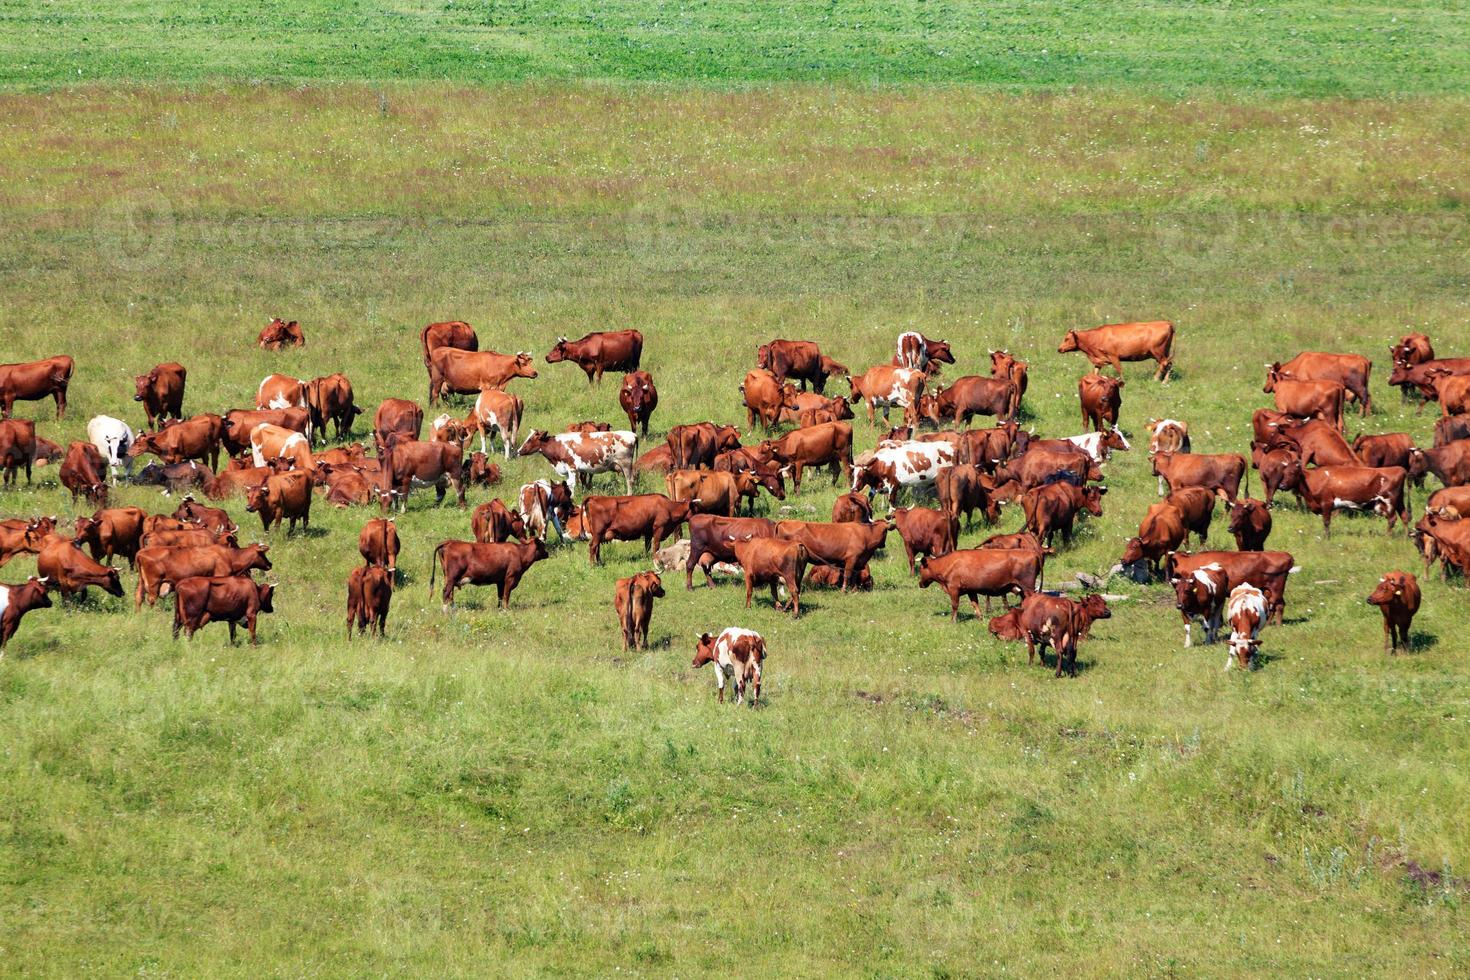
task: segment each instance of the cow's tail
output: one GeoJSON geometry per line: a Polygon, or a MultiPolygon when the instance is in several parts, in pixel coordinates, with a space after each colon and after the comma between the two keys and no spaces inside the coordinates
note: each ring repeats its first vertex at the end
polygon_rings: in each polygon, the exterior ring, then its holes
{"type": "Polygon", "coordinates": [[[1251,468],[1247,463],[1243,470],[1242,481],[1244,493],[1244,496],[1249,497],[1249,473],[1251,468]]]}
{"type": "Polygon", "coordinates": [[[441,554],[445,546],[449,542],[442,542],[435,548],[431,558],[430,574],[429,583],[429,596],[432,597],[434,588],[436,570],[440,560],[441,554]]]}

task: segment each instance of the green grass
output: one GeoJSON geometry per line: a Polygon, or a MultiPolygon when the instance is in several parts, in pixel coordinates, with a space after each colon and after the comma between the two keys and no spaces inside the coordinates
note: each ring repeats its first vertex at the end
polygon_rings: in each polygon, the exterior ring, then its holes
{"type": "Polygon", "coordinates": [[[33,89],[95,81],[412,80],[483,82],[552,78],[738,84],[788,81],[977,83],[1021,91],[1100,86],[1175,95],[1200,90],[1286,95],[1374,97],[1426,93],[1462,93],[1470,79],[1470,13],[1463,2],[1323,3],[1305,0],[1256,5],[1232,0],[1161,0],[1106,5],[1063,0],[976,3],[965,0],[850,0],[822,2],[615,0],[530,3],[501,0],[417,0],[389,5],[314,1],[245,4],[211,0],[185,5],[133,0],[101,5],[71,0],[41,4],[13,0],[0,6],[0,86],[33,89]]]}
{"type": "MultiPolygon", "coordinates": [[[[440,539],[468,536],[468,515],[419,495],[401,521],[408,580],[395,597],[387,643],[342,643],[343,584],[366,512],[316,508],[311,535],[271,537],[279,599],[257,649],[228,647],[218,626],[187,644],[168,640],[170,614],[107,598],[30,615],[0,668],[0,944],[14,973],[711,973],[1035,974],[1466,973],[1467,764],[1464,588],[1428,580],[1412,655],[1387,659],[1367,594],[1383,570],[1419,567],[1408,544],[1372,520],[1339,518],[1330,544],[1313,518],[1284,502],[1272,541],[1298,555],[1286,627],[1268,629],[1263,670],[1224,675],[1222,648],[1186,651],[1165,589],[1112,585],[1129,596],[1083,649],[1081,677],[1059,682],[907,578],[893,538],[870,595],[812,594],[798,623],[736,592],[674,589],[655,611],[651,652],[622,657],[611,618],[611,580],[646,566],[635,545],[611,545],[599,570],[571,547],[532,569],[506,615],[479,589],[449,618],[427,594],[427,555],[440,539]],[[737,623],[768,636],[768,704],[754,712],[715,706],[712,679],[688,668],[694,633],[737,623]]],[[[0,336],[7,361],[69,351],[79,361],[66,422],[29,403],[43,435],[67,441],[98,411],[137,421],[130,376],[165,358],[188,365],[190,410],[244,405],[263,374],[348,372],[364,404],[425,391],[415,332],[429,319],[468,318],[488,348],[545,351],[558,334],[636,325],[662,396],[655,437],[675,422],[742,417],[735,389],[764,338],[807,336],[853,367],[884,360],[901,328],[949,338],[967,374],[1002,344],[1031,361],[1030,423],[1049,436],[1076,432],[1075,383],[1085,363],[1054,352],[1066,327],[1164,315],[1178,322],[1177,381],[1161,387],[1129,368],[1124,428],[1165,413],[1189,419],[1199,451],[1244,451],[1264,361],[1307,348],[1360,351],[1375,358],[1373,431],[1407,430],[1427,442],[1430,423],[1385,386],[1386,346],[1412,324],[1450,352],[1467,347],[1464,102],[1161,103],[1097,94],[1050,98],[800,88],[729,94],[569,87],[373,89],[330,89],[93,90],[5,98],[0,116],[0,336]],[[274,313],[302,320],[310,346],[276,355],[254,349],[254,332],[274,313]]],[[[1048,572],[1106,571],[1155,492],[1138,452],[1109,464],[1106,510],[1048,572]]],[[[536,427],[617,414],[613,384],[589,389],[575,369],[541,364],[541,378],[517,385],[536,427]]],[[[73,513],[64,493],[46,484],[0,495],[0,514],[73,513]]],[[[792,516],[825,515],[834,492],[821,479],[788,503],[792,516]]],[[[539,460],[516,460],[501,491],[549,471],[539,460]]],[[[128,488],[119,499],[163,510],[157,494],[128,488]]],[[[0,574],[14,583],[33,568],[21,557],[0,574]]]]}

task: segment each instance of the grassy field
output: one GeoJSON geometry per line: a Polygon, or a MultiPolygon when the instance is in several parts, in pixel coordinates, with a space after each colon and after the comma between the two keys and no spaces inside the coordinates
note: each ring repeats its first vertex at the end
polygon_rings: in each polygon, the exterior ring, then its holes
{"type": "Polygon", "coordinates": [[[310,0],[243,4],[210,0],[185,5],[133,0],[102,5],[75,0],[34,3],[14,0],[0,5],[0,87],[46,88],[95,81],[417,80],[475,82],[538,79],[581,79],[738,84],[791,81],[976,83],[1019,90],[1099,86],[1177,95],[1201,89],[1279,95],[1382,97],[1421,93],[1463,93],[1470,82],[1470,11],[1462,1],[1323,4],[1312,0],[1252,4],[1230,0],[1157,0],[1106,5],[1060,0],[978,3],[967,0],[831,0],[827,2],[670,0],[411,0],[386,5],[310,0]]]}
{"type": "MultiPolygon", "coordinates": [[[[309,535],[270,537],[279,597],[258,649],[230,648],[218,626],[187,644],[169,642],[170,615],[106,597],[30,615],[0,668],[0,944],[10,973],[708,973],[736,967],[750,974],[1465,974],[1469,860],[1464,589],[1428,580],[1411,655],[1384,657],[1377,612],[1362,602],[1383,570],[1419,567],[1408,544],[1371,520],[1338,519],[1332,541],[1290,501],[1277,510],[1273,542],[1298,556],[1286,627],[1268,630],[1262,670],[1222,674],[1223,649],[1185,651],[1169,593],[1115,582],[1128,597],[1083,649],[1081,677],[1058,682],[906,576],[895,537],[868,596],[814,593],[799,623],[729,589],[671,592],[655,611],[652,652],[620,656],[609,603],[612,579],[646,567],[636,545],[611,545],[597,570],[578,546],[532,569],[507,614],[472,589],[452,617],[427,596],[428,554],[440,539],[468,536],[468,515],[419,495],[400,522],[406,551],[386,643],[342,643],[343,584],[366,512],[317,508],[309,535]],[[769,638],[768,704],[753,712],[715,706],[712,679],[688,668],[695,633],[737,623],[769,638]]],[[[896,333],[912,327],[953,341],[965,374],[1001,345],[1032,361],[1027,423],[1048,436],[1077,432],[1075,384],[1085,362],[1054,353],[1065,328],[1160,315],[1177,321],[1177,380],[1161,387],[1129,369],[1124,429],[1165,413],[1190,419],[1199,451],[1245,451],[1265,361],[1311,348],[1368,353],[1380,410],[1365,428],[1428,436],[1430,424],[1386,386],[1386,346],[1412,325],[1466,352],[1466,101],[1156,102],[1099,93],[1017,98],[965,90],[898,92],[802,87],[727,93],[576,86],[319,88],[85,89],[0,97],[0,351],[6,361],[70,352],[78,363],[67,421],[27,403],[44,436],[72,440],[99,411],[140,422],[130,376],[165,358],[189,366],[189,410],[245,405],[263,374],[348,372],[363,403],[425,394],[415,334],[429,319],[468,318],[488,348],[545,352],[558,335],[636,325],[662,396],[654,438],[675,422],[742,417],[735,387],[769,336],[807,336],[855,368],[889,357],[896,333]],[[300,319],[310,346],[274,355],[253,348],[256,330],[274,314],[300,319]]],[[[1109,464],[1106,509],[1048,574],[1107,570],[1155,493],[1146,458],[1136,451],[1109,464]]],[[[614,384],[589,389],[576,369],[541,364],[541,378],[518,387],[538,428],[617,414],[614,384]]],[[[39,487],[0,494],[0,515],[74,512],[46,472],[39,487]]],[[[826,515],[834,492],[821,479],[786,505],[792,517],[826,515]]],[[[510,462],[502,491],[549,471],[535,458],[510,462]]],[[[154,493],[126,488],[122,502],[172,509],[154,493]]],[[[34,564],[20,557],[0,577],[19,582],[34,564]]]]}

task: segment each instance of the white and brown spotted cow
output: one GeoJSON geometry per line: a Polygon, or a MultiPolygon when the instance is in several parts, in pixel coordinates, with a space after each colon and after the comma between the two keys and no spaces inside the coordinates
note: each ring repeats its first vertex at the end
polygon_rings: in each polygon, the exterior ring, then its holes
{"type": "Polygon", "coordinates": [[[1231,628],[1227,657],[1224,670],[1229,670],[1234,659],[1242,669],[1249,670],[1254,665],[1260,644],[1259,633],[1267,618],[1266,600],[1264,591],[1246,582],[1238,585],[1230,592],[1227,605],[1226,616],[1231,628]]]}
{"type": "Polygon", "coordinates": [[[759,633],[738,627],[728,627],[715,637],[705,632],[699,638],[691,666],[697,669],[707,664],[714,664],[719,703],[724,703],[726,678],[731,678],[738,704],[745,700],[746,691],[753,684],[749,705],[754,708],[759,699],[766,648],[765,641],[759,633]]]}
{"type": "Polygon", "coordinates": [[[269,423],[262,423],[251,429],[250,442],[253,460],[255,467],[264,467],[271,458],[280,457],[292,460],[295,469],[309,472],[315,469],[308,437],[299,432],[269,423]]]}
{"type": "Polygon", "coordinates": [[[556,483],[543,479],[520,487],[517,500],[519,514],[528,534],[545,542],[547,534],[548,519],[564,541],[568,535],[564,524],[571,507],[571,495],[567,483],[556,483]]]}
{"type": "Polygon", "coordinates": [[[849,376],[850,393],[848,401],[855,404],[862,400],[866,405],[867,417],[870,425],[876,424],[875,409],[882,409],[885,423],[888,423],[890,408],[897,407],[902,408],[905,424],[918,424],[917,406],[926,380],[925,372],[918,369],[885,364],[873,367],[859,377],[849,376]]]}
{"type": "Polygon", "coordinates": [[[911,488],[915,493],[932,488],[941,471],[955,465],[957,458],[955,447],[946,442],[902,441],[895,440],[882,442],[870,455],[855,462],[852,487],[854,492],[870,487],[874,493],[886,495],[891,509],[894,495],[900,488],[911,488]]]}
{"type": "MultiPolygon", "coordinates": [[[[272,374],[265,377],[258,387],[256,401],[256,410],[275,410],[291,408],[307,409],[310,414],[307,384],[299,379],[281,374],[272,374]]],[[[309,440],[312,434],[312,424],[308,421],[306,433],[309,440]]]]}
{"type": "Polygon", "coordinates": [[[518,456],[541,454],[566,481],[572,494],[576,492],[579,476],[590,484],[591,477],[599,473],[614,472],[623,475],[628,495],[633,493],[633,472],[638,439],[632,431],[622,431],[549,434],[542,430],[534,430],[520,448],[518,456]]]}

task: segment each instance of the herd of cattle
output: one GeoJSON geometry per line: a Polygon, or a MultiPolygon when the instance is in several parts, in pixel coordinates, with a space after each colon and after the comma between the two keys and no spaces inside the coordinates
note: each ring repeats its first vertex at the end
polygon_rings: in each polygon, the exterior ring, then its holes
{"type": "MultiPolygon", "coordinates": [[[[397,518],[413,489],[433,486],[440,503],[451,487],[463,508],[468,487],[497,485],[496,438],[504,457],[541,455],[558,477],[522,485],[510,504],[496,498],[473,509],[471,541],[447,540],[434,547],[429,589],[442,572],[445,610],[464,585],[494,586],[503,609],[528,569],[547,556],[548,536],[586,541],[594,565],[608,541],[641,541],[656,567],[616,581],[613,604],[625,648],[645,649],[654,601],[664,595],[660,572],[682,567],[690,589],[694,572],[744,577],[747,608],[756,589],[769,586],[772,604],[799,617],[803,588],[871,589],[870,561],[896,530],[920,588],[939,585],[958,619],[960,599],[1008,607],[988,624],[993,636],[1027,643],[1029,660],[1051,647],[1057,675],[1076,672],[1077,645],[1110,610],[1101,594],[1076,599],[1044,591],[1045,560],[1070,541],[1079,518],[1103,513],[1102,466],[1131,445],[1120,426],[1124,362],[1154,360],[1159,380],[1169,377],[1175,331],[1168,321],[1116,324],[1067,333],[1058,352],[1082,351],[1095,369],[1078,382],[1082,436],[1040,439],[1017,425],[1029,367],[1004,350],[990,352],[990,373],[940,381],[941,366],[957,363],[948,342],[902,333],[892,359],[855,375],[809,341],[775,340],[760,347],[741,387],[748,437],[760,426],[767,438],[743,445],[739,427],[712,422],[671,426],[663,443],[637,451],[660,401],[653,376],[640,368],[644,337],[634,329],[559,340],[544,361],[575,363],[595,385],[608,370],[623,375],[618,395],[628,429],[594,421],[521,435],[523,403],[507,386],[538,377],[532,354],[481,351],[473,328],[458,321],[429,324],[420,334],[430,408],[452,395],[474,396],[468,416],[439,415],[424,436],[425,410],[412,400],[388,398],[373,413],[373,451],[349,440],[358,414],[351,381],[340,373],[305,381],[275,373],[260,382],[252,408],[184,416],[185,366],[167,362],[134,379],[145,428],[100,414],[87,424],[87,439],[63,447],[37,435],[35,422],[11,417],[15,402],[54,398],[57,420],[65,416],[73,358],[0,365],[0,467],[8,488],[38,465],[59,464],[59,483],[96,512],[76,518],[70,536],[52,516],[0,521],[0,566],[22,552],[36,555],[37,574],[20,585],[0,584],[0,652],[27,612],[94,586],[122,597],[116,557],[136,571],[135,609],[175,594],[174,636],[213,621],[245,626],[255,642],[257,616],[272,611],[273,586],[252,576],[272,568],[266,544],[240,546],[228,511],[196,501],[241,497],[266,529],[308,527],[315,496],[337,507],[378,503],[385,515],[366,521],[358,540],[362,558],[347,581],[347,631],[383,633],[397,575],[397,518]],[[755,515],[762,494],[783,501],[816,468],[843,482],[830,521],[777,520],[755,515]],[[119,476],[185,496],[170,515],[108,505],[119,476]],[[1022,529],[959,548],[960,523],[995,522],[1011,502],[1025,515],[1022,529]],[[853,454],[853,407],[860,402],[870,423],[899,421],[871,451],[853,454]],[[620,477],[625,494],[577,496],[597,475],[620,477]],[[666,493],[634,493],[635,480],[662,474],[666,493]],[[895,505],[902,494],[934,497],[935,507],[895,505]],[[975,415],[995,417],[994,427],[971,428],[975,415]],[[832,379],[845,378],[848,391],[827,394],[832,379]],[[158,460],[133,471],[144,454],[158,460]]],[[[1350,401],[1370,415],[1369,359],[1355,354],[1306,353],[1267,367],[1265,388],[1277,407],[1254,412],[1251,455],[1195,453],[1184,419],[1148,420],[1148,452],[1163,500],[1149,507],[1119,560],[1139,574],[1161,575],[1174,587],[1188,647],[1194,620],[1203,622],[1207,641],[1229,626],[1227,665],[1253,666],[1263,627],[1283,617],[1291,554],[1265,550],[1275,493],[1290,492],[1329,529],[1337,510],[1367,510],[1404,525],[1429,567],[1470,569],[1470,420],[1470,358],[1438,358],[1426,336],[1413,333],[1392,347],[1391,384],[1442,406],[1432,447],[1422,448],[1402,432],[1343,438],[1343,411],[1350,401]],[[1204,541],[1217,504],[1223,505],[1239,551],[1184,552],[1190,533],[1204,541]],[[1407,489],[1430,473],[1444,484],[1413,524],[1407,489]],[[1249,468],[1257,469],[1264,499],[1242,496],[1249,468]]],[[[731,628],[699,639],[693,665],[714,664],[721,701],[729,677],[737,700],[758,700],[765,641],[753,631],[731,628]]],[[[1382,608],[1386,649],[1404,645],[1421,597],[1414,575],[1394,570],[1367,600],[1382,608]]],[[[300,325],[275,319],[257,338],[263,350],[305,346],[300,325]]]]}

